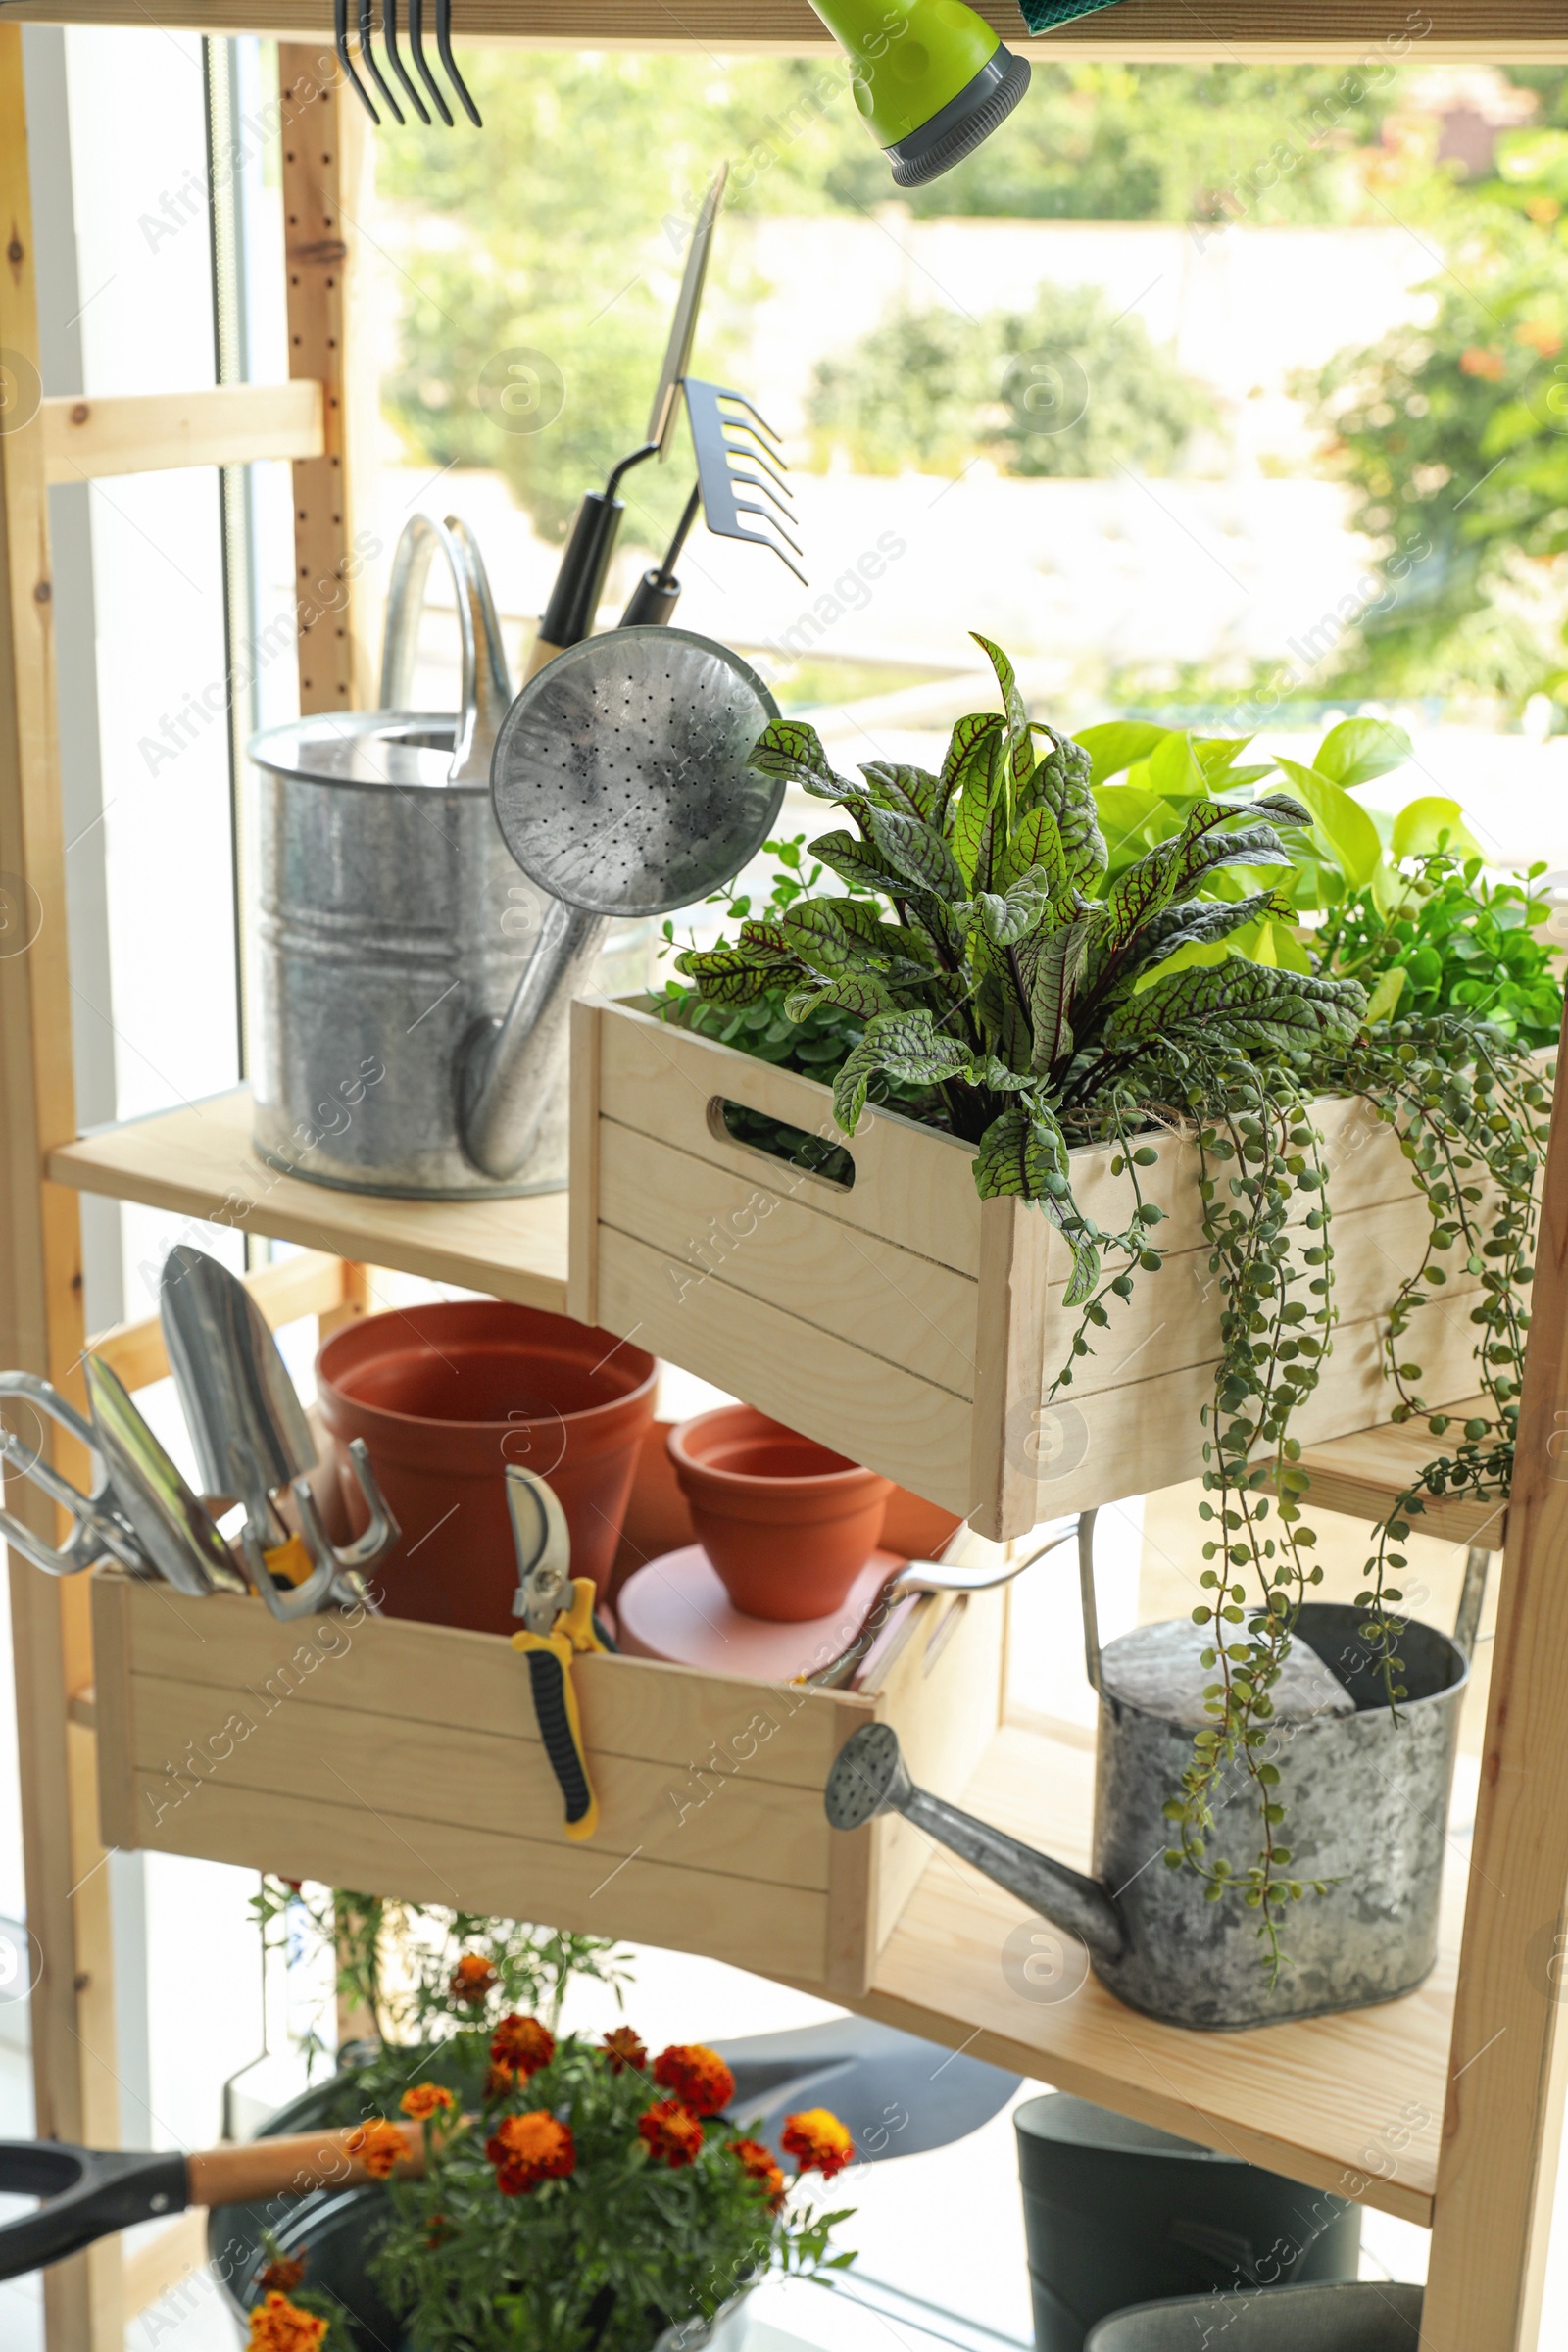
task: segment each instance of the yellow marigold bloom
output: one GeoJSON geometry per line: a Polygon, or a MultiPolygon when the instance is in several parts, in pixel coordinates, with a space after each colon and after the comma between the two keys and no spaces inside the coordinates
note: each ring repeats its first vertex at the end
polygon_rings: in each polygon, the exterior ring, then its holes
{"type": "Polygon", "coordinates": [[[855,2159],[856,2151],[850,2131],[829,2111],[820,2108],[801,2112],[787,2118],[780,2143],[802,2172],[816,2171],[829,2180],[855,2159]]]}
{"type": "Polygon", "coordinates": [[[401,2111],[413,2120],[421,2121],[427,2120],[439,2111],[452,2109],[455,2103],[452,2091],[438,2084],[427,2082],[413,2086],[403,2094],[400,2103],[401,2111]]]}
{"type": "Polygon", "coordinates": [[[294,2304],[282,2292],[272,2292],[250,2312],[250,2352],[315,2352],[326,2334],[328,2324],[326,2319],[311,2315],[294,2304]]]}

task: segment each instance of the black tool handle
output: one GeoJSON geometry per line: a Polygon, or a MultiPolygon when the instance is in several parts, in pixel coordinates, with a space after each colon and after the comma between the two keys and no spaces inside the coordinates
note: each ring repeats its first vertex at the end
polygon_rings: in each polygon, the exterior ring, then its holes
{"type": "Polygon", "coordinates": [[[549,1648],[535,1648],[525,1651],[540,1738],[564,1796],[567,1825],[581,1823],[589,1814],[593,1801],[590,1783],[569,1716],[566,1671],[560,1658],[549,1648]]]}
{"type": "Polygon", "coordinates": [[[0,2280],[56,2263],[104,2236],[142,2222],[177,2213],[189,2203],[186,2158],[178,2153],[101,2152],[46,2140],[0,2142],[0,2194],[36,2196],[43,2200],[36,2211],[0,2226],[0,2280]]]}
{"type": "Polygon", "coordinates": [[[621,618],[621,627],[667,625],[672,619],[681,592],[680,581],[658,567],[650,567],[642,576],[633,591],[621,618]]]}
{"type": "Polygon", "coordinates": [[[541,642],[559,651],[578,643],[592,633],[617,531],[625,508],[618,499],[590,491],[584,495],[539,631],[541,642]]]}

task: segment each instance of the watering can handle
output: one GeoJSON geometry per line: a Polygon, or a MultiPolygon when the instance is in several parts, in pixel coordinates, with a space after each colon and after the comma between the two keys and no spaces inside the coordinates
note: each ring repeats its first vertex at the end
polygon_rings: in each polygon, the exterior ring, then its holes
{"type": "Polygon", "coordinates": [[[420,513],[410,519],[395,551],[388,592],[381,662],[380,704],[385,710],[411,708],[417,636],[432,559],[438,548],[446,557],[456,595],[462,661],[461,706],[450,781],[487,783],[494,740],[514,697],[495,606],[479,548],[466,521],[452,514],[441,524],[420,513]]]}
{"type": "Polygon", "coordinates": [[[1078,1515],[1077,1531],[1081,1607],[1085,1651],[1086,1678],[1097,1694],[1101,1692],[1102,1685],[1094,1568],[1094,1534],[1099,1510],[1089,1508],[1078,1515]]]}

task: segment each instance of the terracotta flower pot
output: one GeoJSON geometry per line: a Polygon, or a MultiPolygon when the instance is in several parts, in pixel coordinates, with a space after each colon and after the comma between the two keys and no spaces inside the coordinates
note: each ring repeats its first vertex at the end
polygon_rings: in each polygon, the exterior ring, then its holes
{"type": "Polygon", "coordinates": [[[669,1451],[697,1535],[736,1608],[755,1617],[785,1622],[809,1621],[838,1609],[878,1542],[893,1483],[745,1406],[736,1404],[705,1413],[676,1426],[669,1435],[669,1451]]]}
{"type": "Polygon", "coordinates": [[[457,1301],[389,1312],[343,1328],[324,1345],[318,1359],[318,1408],[338,1458],[341,1485],[358,1529],[366,1519],[356,1487],[343,1471],[350,1440],[361,1436],[402,1529],[401,1543],[373,1573],[387,1614],[510,1635],[516,1567],[505,1493],[505,1464],[513,1461],[545,1477],[562,1502],[571,1535],[573,1574],[592,1576],[603,1594],[617,1545],[640,1445],[653,1413],[657,1365],[649,1353],[563,1316],[501,1301],[457,1301]]]}

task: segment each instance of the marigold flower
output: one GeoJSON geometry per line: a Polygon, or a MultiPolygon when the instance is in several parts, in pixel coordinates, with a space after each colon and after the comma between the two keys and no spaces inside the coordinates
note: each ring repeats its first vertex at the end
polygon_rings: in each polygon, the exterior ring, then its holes
{"type": "Polygon", "coordinates": [[[662,2162],[673,2170],[694,2164],[702,2150],[704,2137],[700,2119],[677,2099],[669,2098],[655,2104],[637,2119],[637,2130],[647,2148],[650,2161],[662,2162]]]}
{"type": "Polygon", "coordinates": [[[345,2143],[346,2152],[358,2161],[373,2179],[385,2180],[408,2154],[408,2142],[397,2125],[384,2118],[373,2117],[368,2119],[351,2133],[345,2143]]]}
{"type": "Polygon", "coordinates": [[[857,2155],[853,2139],[845,2126],[829,2111],[819,2108],[801,2112],[787,2118],[781,2140],[785,2151],[794,2158],[801,2172],[817,2171],[827,2180],[846,2168],[857,2155]]]}
{"type": "Polygon", "coordinates": [[[705,2118],[719,2113],[736,2092],[733,2072],[717,2053],[703,2045],[670,2045],[655,2060],[652,2071],[654,2081],[696,2114],[705,2118]]]}
{"type": "Polygon", "coordinates": [[[262,2293],[277,2292],[286,2296],[302,2283],[306,2274],[306,2263],[302,2259],[280,2256],[269,2262],[260,2275],[257,2284],[262,2293]]]}
{"type": "Polygon", "coordinates": [[[491,2037],[490,2056],[495,2066],[526,2079],[550,2063],[556,2051],[555,2037],[537,2019],[512,2014],[501,2020],[491,2037]]]}
{"type": "Polygon", "coordinates": [[[628,2070],[641,2072],[646,2068],[648,2060],[647,2049],[634,2030],[628,2027],[619,2027],[607,2032],[603,2037],[603,2045],[613,2075],[628,2070]]]}
{"type": "Polygon", "coordinates": [[[1460,357],[1461,372],[1491,381],[1499,381],[1505,373],[1505,361],[1503,353],[1485,347],[1467,347],[1460,357]]]}
{"type": "Polygon", "coordinates": [[[508,2094],[514,2085],[514,2078],[512,2068],[492,2063],[488,2068],[483,2092],[484,2103],[493,2105],[508,2094]]]}
{"type": "Polygon", "coordinates": [[[576,2156],[572,2130],[543,2109],[503,2119],[494,2134],[486,2143],[486,2155],[496,2168],[500,2193],[511,2196],[528,2192],[546,2179],[568,2177],[575,2169],[576,2156]]]}
{"type": "Polygon", "coordinates": [[[410,2118],[418,2121],[426,2121],[440,2111],[452,2109],[455,2103],[453,2093],[442,2085],[427,2082],[413,2086],[403,2094],[400,2103],[401,2111],[410,2118]]]}
{"type": "Polygon", "coordinates": [[[294,2304],[281,2292],[268,2293],[264,2303],[253,2306],[250,2316],[250,2352],[315,2352],[326,2334],[328,2324],[326,2319],[310,2314],[294,2304]]]}
{"type": "Polygon", "coordinates": [[[490,1960],[484,1954],[470,1953],[460,1958],[449,1980],[449,1994],[453,1999],[475,2005],[480,2004],[499,1982],[498,1973],[490,1960]]]}
{"type": "Polygon", "coordinates": [[[754,2139],[745,2138],[726,2144],[747,2175],[764,2190],[769,2210],[776,2212],[782,2206],[786,2191],[784,2176],[765,2145],[754,2139]]]}

